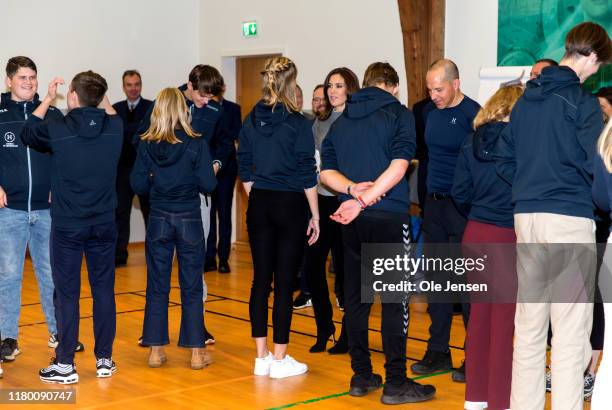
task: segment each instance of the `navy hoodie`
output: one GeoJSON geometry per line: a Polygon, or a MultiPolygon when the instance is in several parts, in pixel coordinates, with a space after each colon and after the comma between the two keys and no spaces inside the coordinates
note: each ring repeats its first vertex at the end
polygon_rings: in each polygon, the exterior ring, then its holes
{"type": "Polygon", "coordinates": [[[540,76],[528,82],[526,90],[513,109],[509,125],[501,135],[497,152],[497,173],[513,186],[514,213],[532,213],[539,212],[589,218],[593,219],[594,213],[591,191],[594,158],[596,154],[596,142],[603,128],[603,120],[597,98],[584,90],[575,72],[567,66],[545,67],[540,76]]]}
{"type": "Polygon", "coordinates": [[[451,193],[455,201],[463,211],[469,210],[468,219],[508,228],[513,228],[513,208],[511,204],[511,186],[497,175],[493,158],[498,138],[508,124],[504,122],[492,122],[481,126],[467,138],[460,151],[455,172],[454,182],[451,193]]]}
{"type": "Polygon", "coordinates": [[[260,100],[244,121],[239,138],[240,142],[237,154],[240,179],[244,182],[253,182],[253,188],[270,190],[302,192],[317,185],[314,139],[311,128],[312,123],[299,113],[288,111],[283,104],[277,104],[274,108],[260,100]]]}
{"type": "MultiPolygon", "coordinates": [[[[414,117],[411,111],[404,106],[391,94],[377,87],[368,87],[350,95],[342,116],[335,121],[322,144],[322,170],[336,170],[355,182],[375,181],[389,166],[393,159],[402,159],[409,161],[414,157],[416,146],[416,138],[414,117]]],[[[410,207],[409,189],[407,180],[403,177],[398,184],[388,191],[381,201],[367,208],[393,212],[407,213],[410,207]]],[[[352,198],[348,195],[340,194],[341,202],[352,198]]]]}
{"type": "Polygon", "coordinates": [[[121,117],[107,115],[103,109],[85,107],[71,110],[66,117],[49,120],[42,120],[33,115],[29,117],[22,131],[21,138],[24,143],[41,152],[52,152],[51,179],[51,213],[54,225],[63,228],[81,228],[102,223],[114,223],[117,201],[115,188],[118,161],[121,153],[123,136],[123,127],[121,117]]]}
{"type": "MultiPolygon", "coordinates": [[[[49,198],[51,183],[50,171],[51,167],[51,155],[31,150],[22,143],[19,137],[24,124],[33,111],[41,102],[36,94],[32,102],[18,102],[11,100],[11,93],[5,93],[1,95],[0,114],[0,184],[7,196],[7,206],[11,209],[24,211],[48,209],[50,207],[49,198]]],[[[49,107],[46,115],[46,119],[56,119],[62,117],[61,111],[53,107],[49,107]]]]}
{"type": "Polygon", "coordinates": [[[212,165],[212,161],[207,144],[202,138],[191,138],[182,130],[177,130],[175,134],[181,143],[172,144],[165,142],[153,142],[143,141],[139,144],[135,166],[131,174],[131,184],[134,191],[140,195],[149,195],[151,208],[173,213],[195,211],[200,210],[200,200],[199,193],[210,193],[216,188],[216,180],[212,165]]]}

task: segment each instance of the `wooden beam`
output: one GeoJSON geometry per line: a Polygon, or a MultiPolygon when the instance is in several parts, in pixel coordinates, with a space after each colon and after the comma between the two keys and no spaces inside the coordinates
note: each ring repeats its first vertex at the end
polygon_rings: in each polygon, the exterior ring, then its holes
{"type": "Polygon", "coordinates": [[[425,75],[430,64],[444,55],[445,0],[398,0],[398,4],[403,40],[405,59],[404,57],[407,82],[408,102],[409,106],[426,97],[425,75]]]}

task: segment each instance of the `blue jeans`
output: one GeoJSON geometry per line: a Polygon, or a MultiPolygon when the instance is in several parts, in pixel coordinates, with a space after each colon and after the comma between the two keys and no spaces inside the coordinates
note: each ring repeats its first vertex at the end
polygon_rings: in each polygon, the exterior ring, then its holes
{"type": "Polygon", "coordinates": [[[115,273],[114,261],[116,246],[117,232],[115,222],[111,222],[78,228],[65,228],[53,226],[51,236],[51,255],[55,288],[55,303],[58,326],[58,345],[56,349],[56,356],[59,363],[70,364],[74,362],[74,354],[79,333],[79,308],[81,283],[81,267],[84,253],[86,262],[93,304],[93,322],[95,343],[94,352],[96,358],[111,358],[116,329],[116,309],[114,293],[115,273]]]}
{"type": "Polygon", "coordinates": [[[53,294],[54,289],[50,265],[49,242],[51,223],[50,210],[40,210],[28,212],[6,208],[0,208],[0,333],[3,338],[17,339],[21,302],[23,273],[26,245],[29,249],[39,289],[41,304],[44,312],[49,333],[53,334],[57,333],[53,294]]]}
{"type": "Polygon", "coordinates": [[[147,284],[145,313],[143,329],[143,341],[145,345],[156,346],[169,344],[168,323],[168,307],[173,256],[175,247],[179,266],[178,272],[181,295],[181,321],[178,345],[191,348],[204,347],[203,292],[202,270],[204,255],[204,233],[199,209],[192,212],[170,213],[151,208],[145,244],[147,267],[147,284]]]}

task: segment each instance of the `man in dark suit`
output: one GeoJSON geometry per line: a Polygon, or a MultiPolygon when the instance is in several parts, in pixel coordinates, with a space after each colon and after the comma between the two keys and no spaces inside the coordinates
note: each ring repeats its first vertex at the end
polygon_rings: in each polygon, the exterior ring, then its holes
{"type": "MultiPolygon", "coordinates": [[[[124,127],[124,136],[122,150],[118,168],[116,185],[118,205],[116,211],[116,221],[118,234],[115,258],[115,265],[118,267],[127,265],[128,253],[127,249],[130,233],[130,217],[134,193],[130,185],[130,176],[136,157],[136,151],[131,141],[138,128],[140,122],[152,106],[153,102],[141,97],[142,83],[140,73],[136,70],[126,70],[123,75],[123,90],[127,98],[114,104],[113,107],[123,121],[124,127]]],[[[149,202],[147,196],[139,196],[140,208],[146,225],[149,212],[149,202]]]]}
{"type": "MultiPolygon", "coordinates": [[[[232,153],[217,175],[218,181],[217,187],[212,196],[212,202],[210,216],[210,231],[207,239],[206,270],[214,270],[217,254],[219,259],[218,273],[230,273],[230,268],[228,262],[230,252],[232,227],[231,215],[234,187],[237,175],[237,166],[235,145],[232,145],[232,153]],[[217,244],[217,219],[219,224],[218,235],[218,247],[217,244]]],[[[236,142],[242,125],[241,118],[241,110],[240,105],[225,99],[221,96],[215,97],[223,108],[217,129],[219,133],[224,133],[236,142]]]]}

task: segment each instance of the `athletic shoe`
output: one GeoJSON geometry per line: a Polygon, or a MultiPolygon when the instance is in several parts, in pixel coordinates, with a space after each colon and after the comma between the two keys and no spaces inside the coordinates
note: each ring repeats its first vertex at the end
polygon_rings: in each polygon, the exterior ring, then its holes
{"type": "Polygon", "coordinates": [[[73,384],[78,382],[79,378],[74,364],[62,364],[57,362],[57,359],[53,358],[52,359],[49,366],[39,370],[39,376],[42,381],[48,383],[73,384]]]}
{"type": "Polygon", "coordinates": [[[0,366],[0,379],[4,378],[3,377],[3,370],[1,366],[1,363],[0,366]]]}
{"type": "Polygon", "coordinates": [[[312,307],[312,301],[310,297],[310,295],[305,294],[301,291],[296,298],[293,304],[293,309],[296,310],[312,307]]]}
{"type": "Polygon", "coordinates": [[[385,385],[381,399],[382,404],[394,404],[413,403],[426,401],[431,399],[435,396],[436,390],[434,386],[430,385],[421,385],[408,378],[401,386],[395,386],[388,384],[385,385]]]}
{"type": "Polygon", "coordinates": [[[268,355],[263,358],[256,358],[255,361],[254,371],[254,375],[261,376],[265,376],[269,375],[270,371],[270,367],[274,359],[272,354],[269,351],[268,355]]]}
{"type": "Polygon", "coordinates": [[[421,375],[430,374],[439,371],[451,370],[453,368],[450,351],[444,352],[438,352],[430,350],[427,350],[424,355],[423,359],[411,365],[411,369],[413,373],[421,375]]]}
{"type": "Polygon", "coordinates": [[[545,376],[545,386],[546,392],[551,392],[551,370],[549,366],[547,366],[545,376]]]}
{"type": "Polygon", "coordinates": [[[595,382],[595,376],[587,372],[584,377],[584,400],[589,402],[593,393],[595,382]]]}
{"type": "Polygon", "coordinates": [[[110,358],[96,358],[96,377],[101,378],[106,378],[110,377],[117,371],[115,362],[110,358]]]}
{"type": "Polygon", "coordinates": [[[463,360],[459,368],[454,369],[451,375],[452,379],[454,382],[465,383],[465,364],[463,360]]]}
{"type": "Polygon", "coordinates": [[[215,344],[215,341],[214,336],[205,329],[205,345],[215,344]]]}
{"type": "Polygon", "coordinates": [[[356,397],[361,397],[366,395],[370,392],[379,389],[382,385],[382,377],[377,374],[372,374],[368,377],[361,375],[353,375],[351,379],[350,384],[349,395],[356,397]]]}
{"type": "MultiPolygon", "coordinates": [[[[47,344],[49,348],[55,348],[59,345],[58,344],[57,334],[51,334],[48,341],[48,344],[47,344]]],[[[75,352],[83,352],[85,349],[83,344],[79,341],[77,341],[77,344],[75,348],[75,352]]]]}
{"type": "Polygon", "coordinates": [[[17,355],[21,353],[18,347],[17,339],[7,338],[1,341],[0,348],[0,356],[4,361],[9,362],[14,361],[17,355]]]}
{"type": "Polygon", "coordinates": [[[465,401],[464,404],[464,410],[483,410],[487,409],[489,403],[485,402],[477,402],[465,401]]]}
{"type": "Polygon", "coordinates": [[[306,364],[298,362],[290,356],[286,355],[284,359],[278,360],[273,360],[270,366],[270,373],[269,371],[270,378],[279,379],[303,374],[307,372],[308,368],[306,364]]]}

